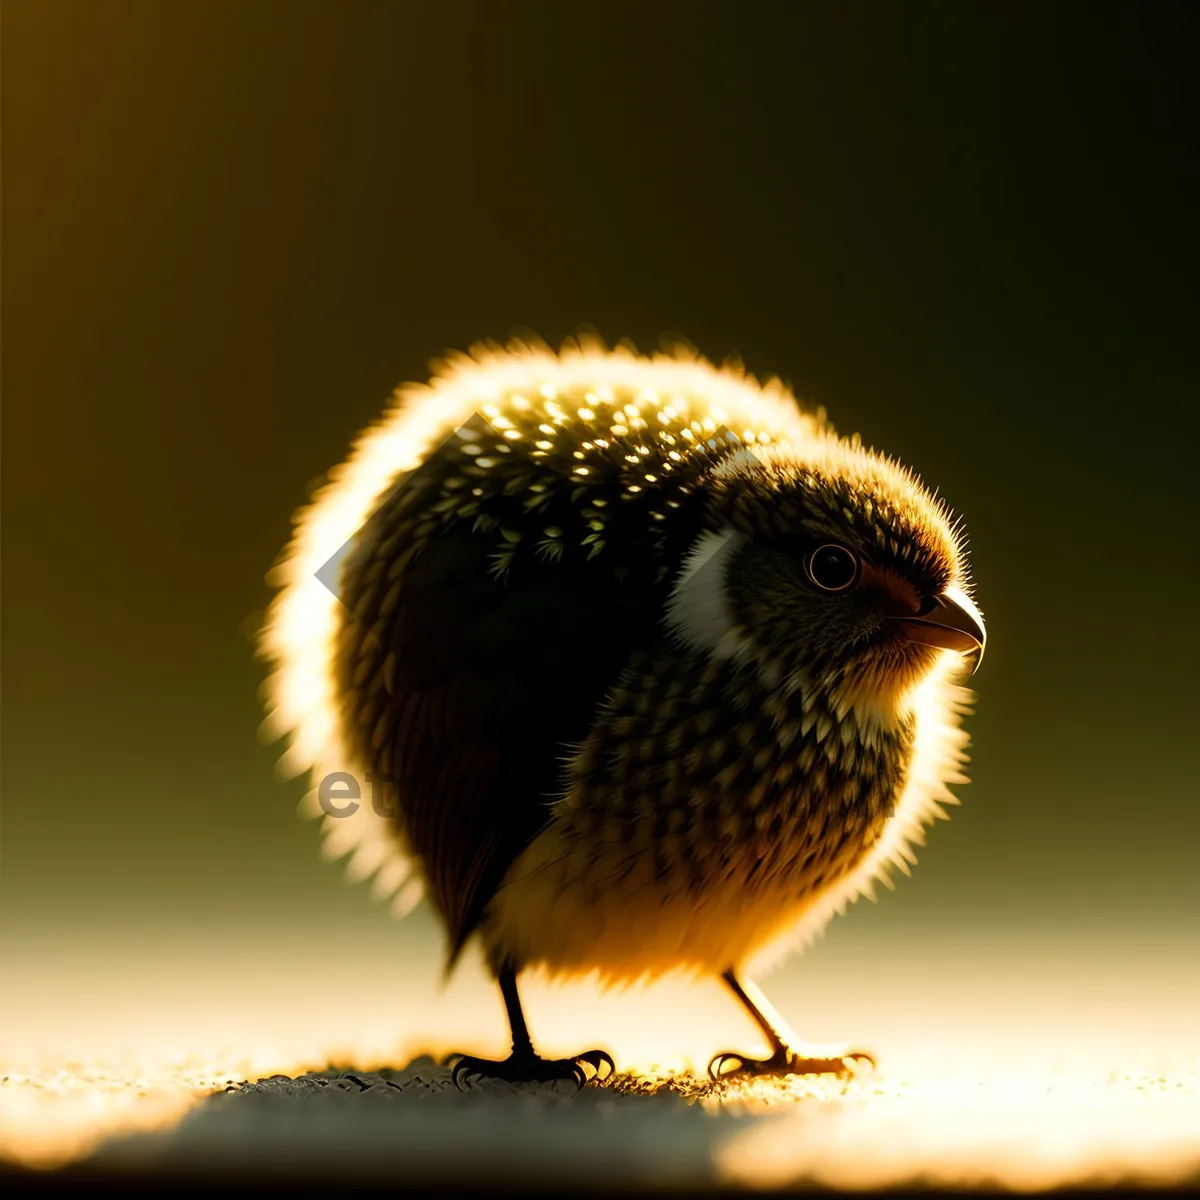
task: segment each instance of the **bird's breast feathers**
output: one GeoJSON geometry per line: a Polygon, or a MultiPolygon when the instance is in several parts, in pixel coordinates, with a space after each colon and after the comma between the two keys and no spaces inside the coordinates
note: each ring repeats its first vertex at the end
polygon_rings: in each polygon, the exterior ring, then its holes
{"type": "Polygon", "coordinates": [[[944,670],[936,672],[887,725],[876,714],[838,708],[834,697],[802,688],[775,688],[752,668],[714,657],[698,662],[670,646],[659,660],[635,665],[611,696],[596,729],[572,759],[571,785],[547,828],[512,866],[489,911],[484,935],[515,961],[558,975],[596,971],[608,982],[623,983],[673,970],[719,972],[734,964],[761,967],[818,934],[833,915],[899,867],[906,874],[924,829],[953,799],[947,785],[960,781],[964,740],[957,719],[967,695],[944,670]]]}

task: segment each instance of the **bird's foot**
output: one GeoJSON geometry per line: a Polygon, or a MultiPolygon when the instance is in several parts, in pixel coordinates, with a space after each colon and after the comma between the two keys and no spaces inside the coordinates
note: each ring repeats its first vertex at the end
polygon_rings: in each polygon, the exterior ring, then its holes
{"type": "Polygon", "coordinates": [[[572,1080],[580,1090],[592,1079],[606,1079],[615,1072],[615,1063],[609,1054],[602,1050],[591,1050],[569,1058],[557,1060],[544,1060],[532,1051],[519,1051],[515,1049],[505,1060],[489,1060],[473,1056],[456,1054],[449,1056],[448,1062],[452,1067],[452,1080],[461,1091],[464,1082],[474,1077],[499,1079],[508,1082],[549,1082],[561,1080],[572,1080]]]}
{"type": "Polygon", "coordinates": [[[826,1075],[853,1076],[875,1068],[875,1060],[871,1055],[859,1050],[848,1051],[835,1057],[809,1057],[782,1047],[767,1059],[755,1060],[735,1052],[724,1052],[712,1058],[708,1069],[710,1077],[718,1082],[739,1078],[760,1077],[779,1077],[793,1075],[826,1075]]]}

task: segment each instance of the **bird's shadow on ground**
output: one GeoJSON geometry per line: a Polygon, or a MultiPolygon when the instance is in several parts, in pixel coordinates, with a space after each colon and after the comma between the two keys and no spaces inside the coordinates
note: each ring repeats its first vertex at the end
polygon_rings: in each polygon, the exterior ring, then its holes
{"type": "Polygon", "coordinates": [[[125,1175],[148,1172],[196,1178],[334,1177],[343,1181],[384,1177],[405,1182],[532,1185],[562,1182],[609,1187],[711,1187],[718,1181],[717,1156],[728,1139],[746,1128],[744,1106],[726,1104],[731,1086],[688,1075],[620,1073],[579,1090],[574,1083],[512,1084],[483,1078],[457,1089],[447,1066],[426,1054],[397,1070],[362,1071],[336,1067],[295,1077],[278,1076],[231,1086],[199,1103],[171,1128],[115,1136],[101,1145],[84,1166],[89,1171],[125,1175]]]}

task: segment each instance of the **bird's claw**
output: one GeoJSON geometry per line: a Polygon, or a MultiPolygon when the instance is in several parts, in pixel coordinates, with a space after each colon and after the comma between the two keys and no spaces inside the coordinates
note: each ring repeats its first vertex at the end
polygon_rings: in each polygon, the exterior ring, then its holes
{"type": "Polygon", "coordinates": [[[489,1060],[468,1055],[456,1054],[448,1056],[446,1063],[451,1066],[451,1078],[456,1087],[463,1091],[463,1085],[476,1078],[494,1078],[509,1082],[552,1082],[562,1080],[572,1080],[579,1091],[592,1079],[605,1080],[615,1072],[615,1063],[611,1056],[603,1050],[591,1050],[567,1059],[545,1060],[532,1053],[514,1053],[504,1060],[489,1060]],[[592,1070],[590,1076],[584,1065],[592,1070]]]}
{"type": "Polygon", "coordinates": [[[715,1082],[736,1074],[743,1068],[745,1060],[742,1056],[734,1052],[721,1052],[713,1057],[708,1066],[708,1073],[711,1079],[715,1082]],[[737,1064],[726,1072],[725,1068],[728,1063],[737,1064]]]}
{"type": "Polygon", "coordinates": [[[585,1063],[593,1069],[593,1077],[600,1081],[606,1080],[614,1074],[616,1069],[614,1059],[605,1051],[597,1049],[585,1052],[575,1057],[576,1064],[585,1063]]]}
{"type": "Polygon", "coordinates": [[[736,1052],[721,1052],[711,1060],[708,1069],[709,1076],[716,1083],[739,1076],[760,1077],[799,1075],[821,1075],[854,1076],[865,1070],[874,1070],[876,1062],[873,1056],[863,1051],[854,1050],[835,1057],[809,1057],[789,1051],[780,1051],[766,1059],[756,1060],[736,1052]]]}
{"type": "Polygon", "coordinates": [[[481,1075],[481,1071],[477,1067],[478,1060],[466,1055],[451,1055],[452,1070],[451,1077],[456,1088],[462,1091],[463,1083],[481,1075]]]}

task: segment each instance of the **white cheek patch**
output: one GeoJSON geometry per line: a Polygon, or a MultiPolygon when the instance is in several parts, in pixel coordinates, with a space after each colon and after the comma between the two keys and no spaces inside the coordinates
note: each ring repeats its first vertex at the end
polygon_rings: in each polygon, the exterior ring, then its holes
{"type": "Polygon", "coordinates": [[[744,537],[730,528],[702,534],[687,556],[682,573],[675,585],[667,605],[667,622],[693,649],[734,656],[741,647],[743,639],[727,601],[725,586],[726,575],[732,558],[744,543],[744,537]]]}

